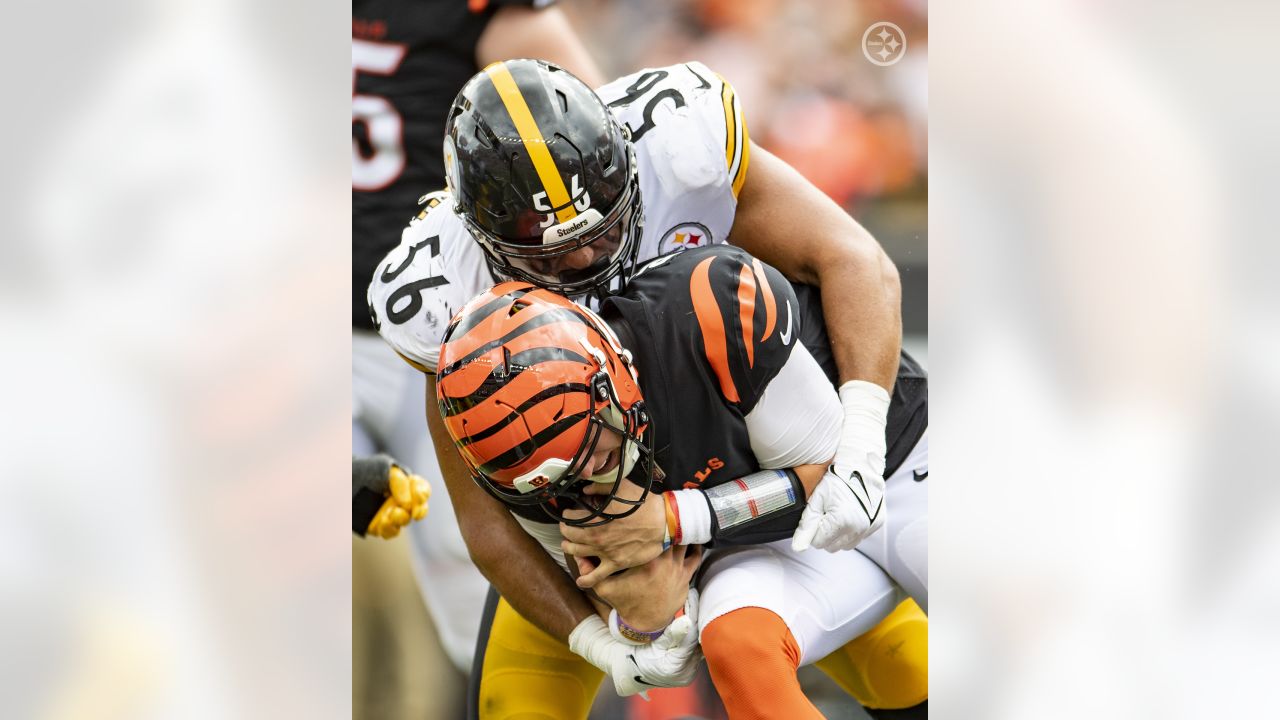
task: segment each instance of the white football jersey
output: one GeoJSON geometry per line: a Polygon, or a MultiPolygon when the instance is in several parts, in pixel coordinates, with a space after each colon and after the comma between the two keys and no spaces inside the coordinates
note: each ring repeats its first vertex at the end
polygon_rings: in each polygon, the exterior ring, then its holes
{"type": "MultiPolygon", "coordinates": [[[[689,248],[726,242],[735,214],[738,194],[745,179],[748,163],[748,133],[733,87],[701,63],[693,62],[645,70],[614,80],[596,92],[630,131],[635,151],[645,221],[637,261],[689,248]]],[[[424,371],[435,371],[442,336],[453,314],[470,299],[500,280],[491,273],[481,248],[452,209],[453,199],[443,192],[425,196],[423,209],[402,233],[401,243],[377,266],[368,291],[369,307],[382,337],[403,357],[424,371]]]]}

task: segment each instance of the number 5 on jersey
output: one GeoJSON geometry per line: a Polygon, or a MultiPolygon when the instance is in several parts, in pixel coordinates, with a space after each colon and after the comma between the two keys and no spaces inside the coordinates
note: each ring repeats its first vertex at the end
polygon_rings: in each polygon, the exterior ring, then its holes
{"type": "Polygon", "coordinates": [[[354,189],[362,191],[377,191],[389,186],[398,179],[405,167],[405,152],[403,144],[403,118],[389,100],[381,96],[355,93],[356,80],[360,72],[385,76],[393,75],[403,60],[408,48],[400,43],[385,43],[352,39],[353,74],[353,98],[352,111],[353,133],[352,184],[354,189]],[[366,128],[368,150],[364,149],[354,134],[359,123],[366,128]]]}

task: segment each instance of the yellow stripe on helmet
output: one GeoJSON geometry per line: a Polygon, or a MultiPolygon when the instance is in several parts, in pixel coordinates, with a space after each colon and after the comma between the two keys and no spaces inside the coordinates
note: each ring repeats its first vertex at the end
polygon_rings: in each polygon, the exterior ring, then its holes
{"type": "Polygon", "coordinates": [[[511,118],[538,175],[552,208],[565,206],[555,213],[559,222],[565,222],[576,217],[577,213],[567,189],[526,102],[509,70],[504,62],[496,62],[485,68],[511,118]]]}

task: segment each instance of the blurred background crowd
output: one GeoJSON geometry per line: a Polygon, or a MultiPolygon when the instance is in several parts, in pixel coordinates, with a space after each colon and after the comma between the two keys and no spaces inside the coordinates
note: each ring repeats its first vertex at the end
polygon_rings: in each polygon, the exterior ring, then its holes
{"type": "Polygon", "coordinates": [[[904,328],[918,357],[926,356],[927,306],[928,22],[925,0],[680,0],[658,3],[635,0],[561,0],[560,4],[607,78],[619,77],[645,67],[659,67],[696,58],[731,81],[741,99],[752,139],[788,162],[866,226],[884,246],[901,271],[904,297],[904,328]],[[863,31],[879,21],[894,22],[907,37],[907,52],[891,67],[870,64],[863,54],[863,31]]]}

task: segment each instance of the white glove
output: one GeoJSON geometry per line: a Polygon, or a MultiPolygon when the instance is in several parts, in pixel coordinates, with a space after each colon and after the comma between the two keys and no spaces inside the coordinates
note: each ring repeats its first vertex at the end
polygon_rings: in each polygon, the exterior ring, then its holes
{"type": "Polygon", "coordinates": [[[890,399],[887,390],[873,383],[855,380],[840,386],[839,393],[845,417],[837,452],[827,472],[808,500],[792,542],[793,551],[802,551],[812,546],[832,552],[851,549],[882,526],[886,515],[884,504],[885,433],[890,399]]]}
{"type": "Polygon", "coordinates": [[[651,687],[676,687],[688,685],[692,680],[703,657],[698,640],[696,611],[697,603],[697,590],[690,589],[685,614],[672,622],[658,639],[645,646],[631,646],[615,640],[603,620],[596,615],[592,615],[582,621],[569,636],[569,645],[572,650],[612,677],[618,695],[624,697],[639,693],[647,699],[647,689],[651,687]]]}

